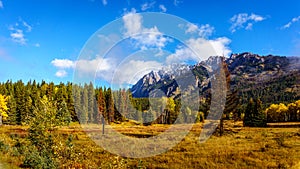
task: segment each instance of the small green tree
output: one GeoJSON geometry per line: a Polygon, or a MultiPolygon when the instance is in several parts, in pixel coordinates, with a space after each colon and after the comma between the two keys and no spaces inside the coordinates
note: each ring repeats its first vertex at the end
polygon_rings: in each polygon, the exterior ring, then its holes
{"type": "Polygon", "coordinates": [[[56,118],[56,108],[51,101],[50,102],[45,94],[42,99],[37,104],[34,110],[34,116],[30,122],[29,134],[28,137],[30,141],[32,146],[26,155],[23,164],[25,167],[36,168],[58,168],[58,163],[55,159],[53,148],[54,142],[52,133],[58,124],[58,120],[56,118]]]}
{"type": "Polygon", "coordinates": [[[252,98],[250,99],[245,111],[244,124],[244,126],[255,127],[264,127],[266,124],[266,120],[265,115],[262,109],[262,102],[258,99],[255,100],[255,102],[252,98]]]}
{"type": "Polygon", "coordinates": [[[57,104],[57,110],[56,117],[59,122],[60,125],[69,125],[72,120],[71,114],[68,109],[67,104],[64,100],[62,102],[58,103],[57,104]]]}
{"type": "MultiPolygon", "coordinates": [[[[66,120],[65,115],[67,111],[66,103],[62,102],[63,105],[61,109],[57,110],[57,105],[52,99],[50,102],[48,98],[45,94],[42,99],[35,105],[34,111],[34,115],[29,124],[30,124],[29,133],[28,138],[31,144],[29,147],[27,152],[25,152],[25,158],[23,162],[23,167],[34,168],[41,168],[48,169],[59,168],[62,159],[62,155],[67,157],[71,157],[66,150],[67,150],[69,142],[63,143],[63,139],[59,134],[55,132],[58,126],[65,124],[66,120]]],[[[71,117],[68,116],[67,121],[70,121],[71,117]]]]}

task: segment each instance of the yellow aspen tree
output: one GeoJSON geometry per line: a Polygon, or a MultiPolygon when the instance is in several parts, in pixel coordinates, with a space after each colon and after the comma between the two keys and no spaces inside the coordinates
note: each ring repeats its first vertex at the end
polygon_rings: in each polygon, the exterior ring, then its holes
{"type": "Polygon", "coordinates": [[[7,105],[7,101],[6,97],[0,94],[0,125],[2,125],[2,119],[6,119],[8,117],[7,113],[8,109],[7,105]]]}

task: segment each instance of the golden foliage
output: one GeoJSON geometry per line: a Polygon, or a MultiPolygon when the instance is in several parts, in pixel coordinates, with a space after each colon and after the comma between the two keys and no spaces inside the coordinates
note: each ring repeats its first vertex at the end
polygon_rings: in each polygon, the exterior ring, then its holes
{"type": "Polygon", "coordinates": [[[7,113],[8,109],[7,104],[7,98],[4,96],[0,94],[0,115],[5,118],[8,117],[7,113]]]}

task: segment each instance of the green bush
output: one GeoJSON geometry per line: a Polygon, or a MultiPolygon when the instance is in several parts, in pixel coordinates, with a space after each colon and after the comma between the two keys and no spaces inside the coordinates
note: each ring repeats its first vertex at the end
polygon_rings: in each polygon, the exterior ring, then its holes
{"type": "Polygon", "coordinates": [[[9,149],[9,145],[5,144],[4,141],[0,140],[0,151],[5,152],[7,152],[9,149]]]}
{"type": "Polygon", "coordinates": [[[47,169],[53,169],[58,168],[58,163],[55,161],[51,152],[46,150],[39,151],[33,146],[31,146],[29,150],[25,156],[22,167],[24,167],[36,169],[42,169],[40,168],[47,169]]]}

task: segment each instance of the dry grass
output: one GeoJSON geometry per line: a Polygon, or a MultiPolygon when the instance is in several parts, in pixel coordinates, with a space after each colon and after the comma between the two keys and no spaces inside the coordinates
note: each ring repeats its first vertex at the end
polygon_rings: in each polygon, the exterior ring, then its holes
{"type": "MultiPolygon", "coordinates": [[[[71,127],[59,129],[59,132],[65,135],[73,134],[76,152],[80,153],[80,157],[76,163],[80,163],[82,168],[223,168],[237,169],[244,168],[300,168],[300,128],[247,128],[241,127],[240,123],[235,124],[227,121],[224,135],[221,137],[216,134],[212,136],[204,143],[199,143],[199,136],[203,125],[197,124],[193,127],[191,132],[176,146],[167,152],[153,157],[137,159],[125,158],[109,153],[98,146],[84,133],[79,125],[72,125],[71,127]]],[[[147,136],[156,135],[168,129],[171,126],[162,125],[144,126],[133,124],[122,124],[112,126],[119,132],[132,136],[138,137],[143,135],[147,136]]],[[[14,141],[11,137],[17,137],[18,133],[22,138],[26,131],[26,127],[12,126],[4,126],[0,128],[0,139],[12,146],[14,141]]],[[[21,163],[22,157],[11,156],[10,154],[6,154],[1,156],[0,160],[6,163],[16,166],[21,163]]]]}

